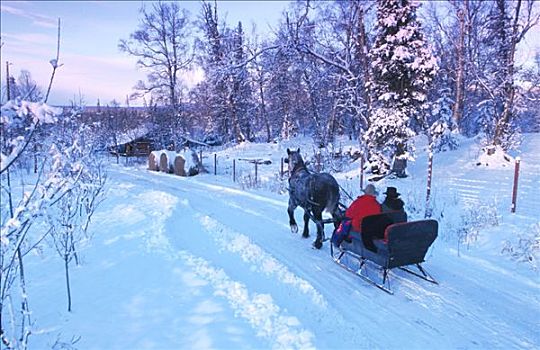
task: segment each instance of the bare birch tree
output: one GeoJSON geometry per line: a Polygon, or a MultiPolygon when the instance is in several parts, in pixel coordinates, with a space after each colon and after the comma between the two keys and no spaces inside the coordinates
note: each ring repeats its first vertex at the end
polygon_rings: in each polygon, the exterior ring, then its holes
{"type": "Polygon", "coordinates": [[[169,118],[159,121],[162,131],[166,133],[172,133],[172,130],[165,130],[171,125],[177,125],[184,130],[186,126],[181,117],[179,107],[183,87],[181,74],[189,69],[193,58],[191,38],[191,29],[188,10],[183,9],[175,2],[164,2],[160,1],[151,5],[150,10],[144,7],[140,10],[141,16],[138,29],[132,33],[128,39],[121,39],[118,46],[120,50],[136,57],[138,66],[147,71],[147,82],[139,81],[135,87],[139,95],[150,94],[155,101],[170,107],[169,118]]]}

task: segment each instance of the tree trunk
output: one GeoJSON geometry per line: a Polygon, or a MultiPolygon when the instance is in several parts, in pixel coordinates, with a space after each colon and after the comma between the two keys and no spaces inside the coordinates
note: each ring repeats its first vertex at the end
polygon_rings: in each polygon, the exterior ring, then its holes
{"type": "MultiPolygon", "coordinates": [[[[465,30],[465,15],[463,10],[459,9],[458,12],[459,26],[460,30],[459,35],[457,49],[457,54],[458,58],[456,75],[456,82],[455,101],[452,112],[453,119],[455,122],[459,131],[460,120],[461,122],[462,117],[464,102],[464,74],[465,66],[464,61],[465,50],[464,46],[465,30]]],[[[468,0],[464,0],[465,12],[468,8],[468,0]]]]}
{"type": "Polygon", "coordinates": [[[68,306],[67,308],[68,312],[71,312],[71,303],[72,305],[71,296],[70,285],[69,266],[69,258],[68,256],[64,256],[64,260],[65,274],[66,284],[67,298],[68,306]]]}
{"type": "Polygon", "coordinates": [[[506,62],[507,67],[504,85],[504,105],[502,114],[497,123],[494,138],[494,145],[503,145],[503,138],[511,120],[513,106],[514,104],[515,91],[514,82],[514,75],[515,53],[518,37],[519,25],[518,23],[522,0],[518,0],[516,7],[514,21],[510,41],[510,49],[507,53],[506,62]]]}
{"type": "Polygon", "coordinates": [[[26,330],[26,321],[28,318],[28,324],[30,327],[30,312],[28,302],[26,286],[25,281],[25,275],[24,270],[23,259],[20,247],[17,247],[17,258],[19,262],[19,274],[20,272],[19,280],[20,278],[21,296],[22,299],[21,304],[21,336],[20,340],[22,344],[26,335],[25,328],[26,330]]]}
{"type": "Polygon", "coordinates": [[[355,5],[358,6],[357,13],[358,13],[356,25],[357,25],[356,52],[357,61],[360,62],[361,68],[363,73],[363,77],[364,85],[362,88],[365,104],[366,102],[366,119],[368,123],[367,128],[368,128],[371,121],[371,108],[372,103],[370,94],[366,84],[370,82],[371,77],[370,70],[370,66],[368,54],[368,45],[367,36],[365,31],[364,18],[364,11],[360,2],[355,2],[355,5]]]}
{"type": "Polygon", "coordinates": [[[270,123],[268,118],[264,96],[264,93],[262,83],[261,84],[260,82],[259,87],[261,102],[261,111],[262,117],[264,121],[265,126],[267,135],[267,142],[271,142],[271,132],[270,123]]]}
{"type": "Polygon", "coordinates": [[[306,83],[308,90],[309,97],[313,115],[313,119],[315,124],[316,130],[315,129],[317,141],[316,141],[326,147],[326,142],[321,126],[321,122],[320,124],[321,119],[319,113],[318,108],[314,94],[315,94],[310,78],[307,72],[308,71],[304,71],[304,80],[306,83]]]}

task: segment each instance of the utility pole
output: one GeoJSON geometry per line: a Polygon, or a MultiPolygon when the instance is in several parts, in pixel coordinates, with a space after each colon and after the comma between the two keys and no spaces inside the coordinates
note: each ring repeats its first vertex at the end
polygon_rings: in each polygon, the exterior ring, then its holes
{"type": "Polygon", "coordinates": [[[6,81],[7,97],[8,102],[11,98],[10,93],[10,80],[9,67],[9,63],[10,62],[6,61],[6,81]]]}

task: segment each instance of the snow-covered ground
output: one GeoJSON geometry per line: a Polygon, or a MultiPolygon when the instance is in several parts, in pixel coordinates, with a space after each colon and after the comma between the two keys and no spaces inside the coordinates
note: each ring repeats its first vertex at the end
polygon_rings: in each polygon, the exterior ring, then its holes
{"type": "MultiPolygon", "coordinates": [[[[108,170],[108,196],[93,218],[93,240],[81,251],[82,264],[72,269],[73,312],[67,313],[62,260],[52,254],[36,254],[27,260],[28,289],[32,319],[41,333],[34,332],[30,340],[31,348],[67,347],[72,339],[77,349],[252,349],[256,348],[383,349],[536,349],[540,347],[540,283],[538,270],[540,217],[540,134],[528,134],[520,151],[521,165],[517,213],[510,213],[514,163],[498,160],[488,165],[476,165],[480,147],[472,140],[463,140],[460,150],[435,154],[433,182],[433,215],[440,223],[439,237],[430,250],[425,266],[440,284],[434,285],[398,271],[391,275],[394,295],[387,294],[342,269],[331,260],[327,242],[320,251],[310,248],[314,235],[308,240],[290,232],[286,210],[288,195],[281,191],[287,184],[278,182],[281,157],[285,156],[287,147],[299,147],[306,155],[314,150],[307,140],[299,139],[279,144],[247,144],[218,152],[218,176],[213,173],[213,154],[206,154],[204,161],[210,173],[188,178],[148,171],[144,165],[123,166],[111,163],[108,170]],[[258,166],[258,179],[264,184],[251,187],[254,164],[237,160],[237,182],[232,182],[232,158],[269,159],[273,164],[258,166]]],[[[389,185],[397,187],[406,203],[410,219],[423,219],[426,190],[427,158],[420,143],[417,161],[409,164],[407,179],[384,179],[375,184],[381,193],[389,185]]],[[[359,166],[355,162],[346,171],[336,174],[339,183],[354,196],[359,194],[359,166]]],[[[343,149],[356,146],[343,140],[343,149]]],[[[302,218],[299,208],[295,217],[302,218]]]]}

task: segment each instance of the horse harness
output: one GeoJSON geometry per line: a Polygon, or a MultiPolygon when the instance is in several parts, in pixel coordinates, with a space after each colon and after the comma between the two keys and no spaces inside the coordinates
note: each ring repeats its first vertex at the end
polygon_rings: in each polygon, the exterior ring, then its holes
{"type": "MultiPolygon", "coordinates": [[[[306,173],[305,177],[307,177],[306,182],[307,180],[308,186],[308,193],[311,197],[306,198],[308,205],[321,206],[320,204],[314,201],[311,195],[313,192],[313,179],[309,177],[312,175],[306,167],[302,163],[297,163],[294,168],[289,179],[289,185],[293,177],[298,177],[303,176],[298,172],[305,171],[306,173]]],[[[298,200],[293,187],[289,186],[289,192],[295,200],[298,200]]],[[[309,207],[307,208],[310,210],[313,208],[309,207]]]]}

